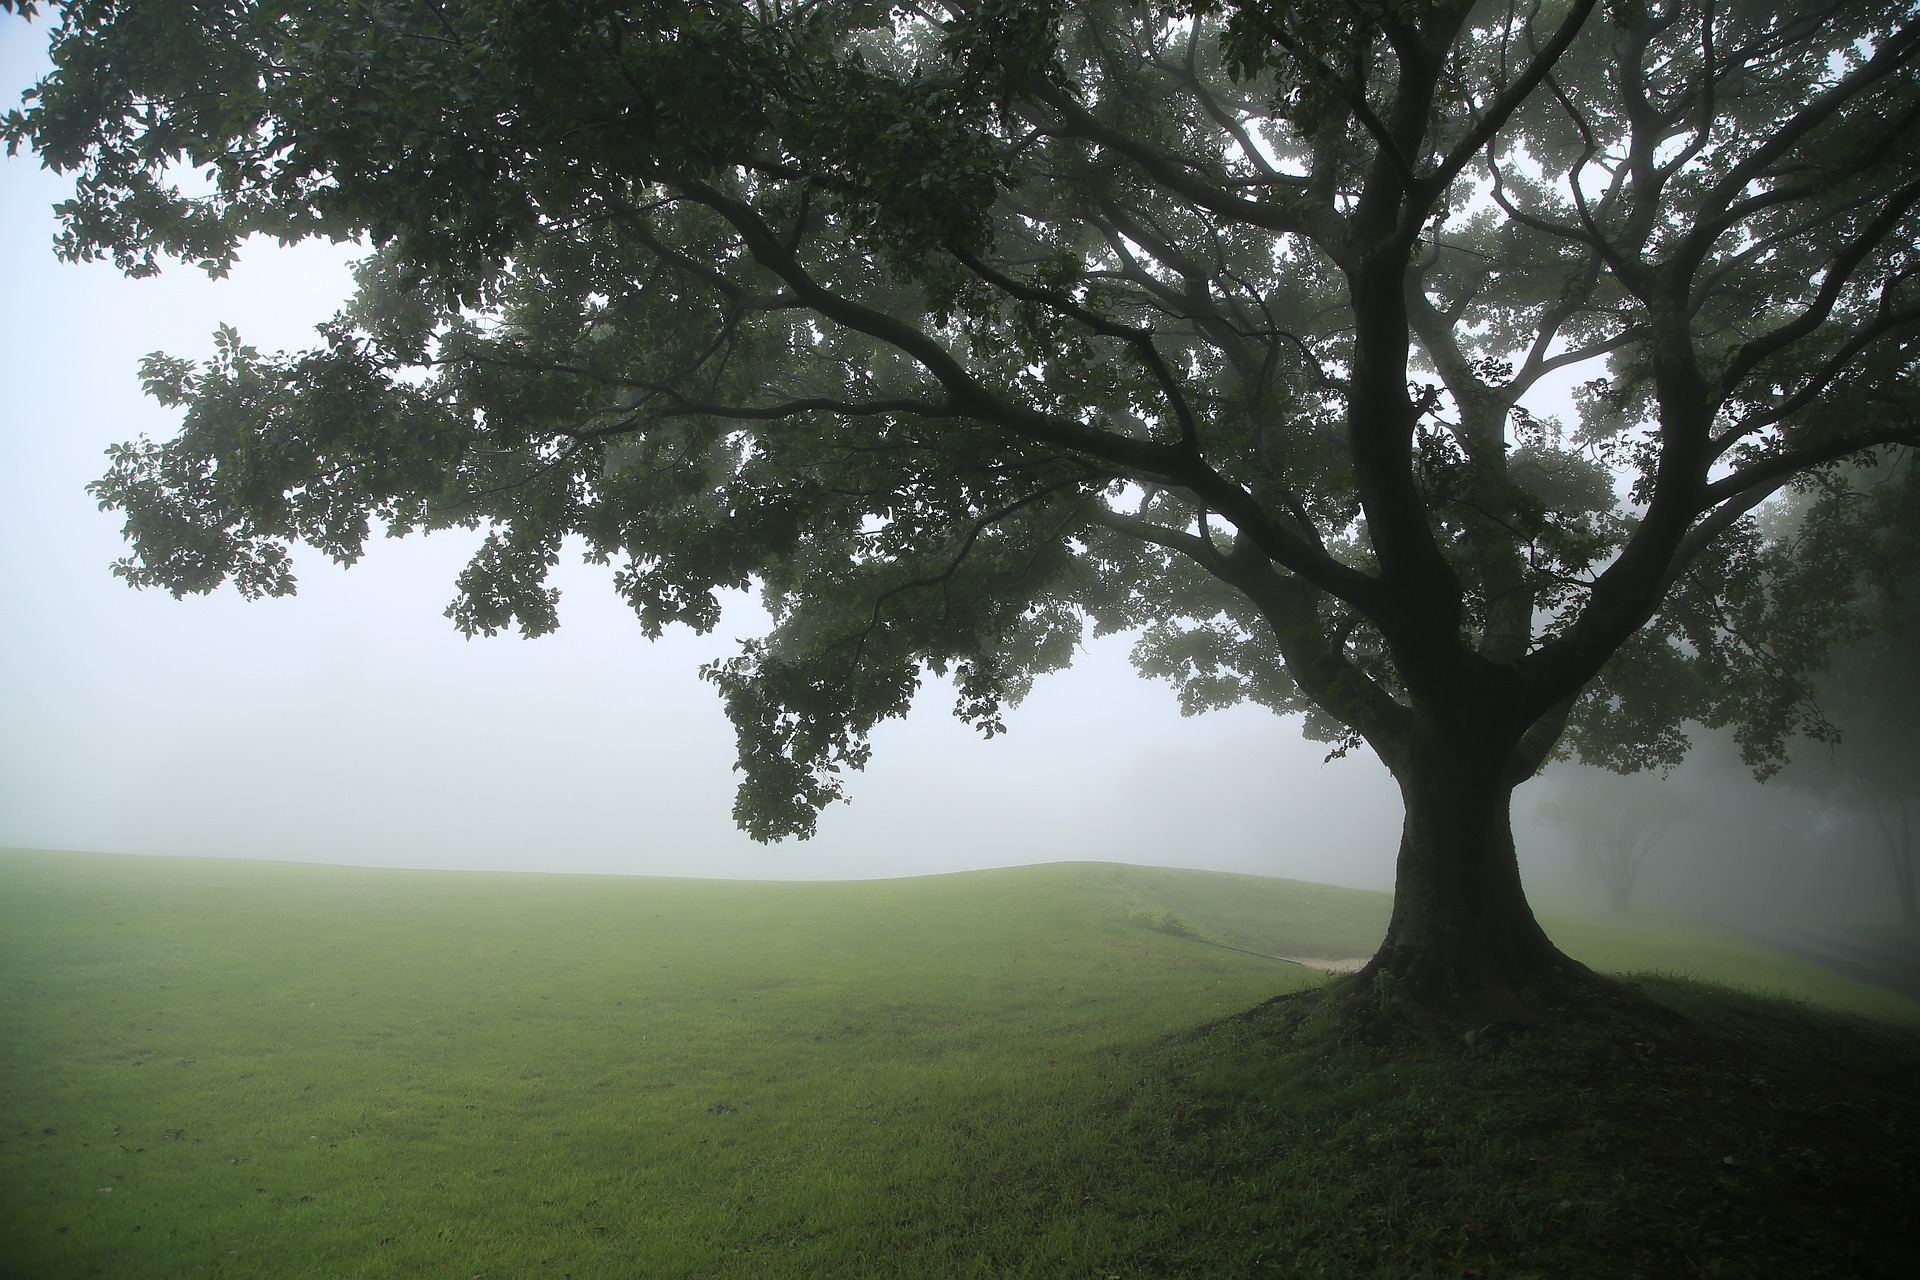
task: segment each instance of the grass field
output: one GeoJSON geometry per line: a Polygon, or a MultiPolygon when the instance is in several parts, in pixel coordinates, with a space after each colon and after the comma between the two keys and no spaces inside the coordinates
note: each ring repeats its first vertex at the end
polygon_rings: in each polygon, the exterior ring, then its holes
{"type": "MultiPolygon", "coordinates": [[[[1363,956],[1385,931],[1386,896],[1254,877],[1076,863],[893,881],[777,884],[404,871],[9,851],[0,860],[0,1276],[296,1277],[1626,1275],[1903,1274],[1897,1206],[1915,1204],[1914,1036],[1684,984],[1648,987],[1692,1019],[1657,1046],[1517,1040],[1390,1054],[1230,1015],[1324,979],[1315,970],[1254,955],[1363,956]]],[[[1920,1021],[1920,1007],[1714,932],[1570,922],[1549,928],[1590,963],[1732,980],[1893,1021],[1920,1021]]]]}

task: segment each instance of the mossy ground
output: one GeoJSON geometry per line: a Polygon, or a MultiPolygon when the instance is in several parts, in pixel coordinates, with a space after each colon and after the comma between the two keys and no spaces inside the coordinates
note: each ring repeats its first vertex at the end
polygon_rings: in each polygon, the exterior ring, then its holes
{"type": "MultiPolygon", "coordinates": [[[[1642,982],[1670,1017],[1389,1047],[1359,1042],[1284,1002],[1238,1018],[1279,993],[1317,990],[1320,974],[1249,954],[1364,955],[1385,928],[1385,896],[1236,876],[1075,863],[893,882],[778,884],[397,872],[274,864],[9,852],[0,861],[0,1274],[19,1277],[704,1276],[1910,1275],[1919,1051],[1910,1031],[1745,993],[1665,979],[1642,982]]],[[[1768,954],[1714,933],[1593,929],[1587,948],[1697,971],[1721,977],[1768,954]]],[[[1920,1009],[1788,961],[1761,984],[1901,1019],[1920,1009]]]]}

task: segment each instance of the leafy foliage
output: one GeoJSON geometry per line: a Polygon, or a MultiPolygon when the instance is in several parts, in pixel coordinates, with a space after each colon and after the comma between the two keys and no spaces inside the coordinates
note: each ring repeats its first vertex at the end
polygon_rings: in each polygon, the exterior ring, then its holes
{"type": "MultiPolygon", "coordinates": [[[[719,592],[758,585],[775,628],[709,671],[741,733],[740,821],[760,838],[805,833],[930,669],[954,674],[960,715],[992,734],[1035,676],[1068,663],[1083,628],[1138,631],[1141,668],[1174,683],[1190,711],[1247,699],[1296,713],[1340,749],[1364,738],[1398,772],[1464,752],[1502,759],[1506,785],[1534,770],[1564,732],[1582,757],[1621,768],[1676,758],[1685,717],[1738,726],[1756,767],[1772,768],[1792,733],[1818,727],[1803,696],[1835,630],[1797,610],[1754,514],[1801,476],[1846,491],[1837,463],[1914,445],[1920,31],[1907,4],[1845,0],[1816,8],[1666,0],[1607,6],[958,0],[932,7],[693,0],[366,0],[351,6],[223,0],[77,0],[58,9],[52,73],[5,122],[6,139],[74,177],[61,252],[145,274],[170,257],[224,272],[247,236],[354,238],[368,246],[357,297],[307,353],[262,355],[228,333],[210,364],[151,358],[148,390],[186,413],[176,439],[119,446],[97,496],[127,516],[129,581],[175,591],[290,592],[295,542],[351,562],[374,529],[486,528],[450,615],[468,633],[557,625],[547,574],[570,535],[609,563],[646,629],[716,624],[719,592]],[[1523,401],[1549,379],[1600,361],[1572,426],[1536,417],[1523,401]]],[[[1835,499],[1833,518],[1860,534],[1872,514],[1835,499]]]]}

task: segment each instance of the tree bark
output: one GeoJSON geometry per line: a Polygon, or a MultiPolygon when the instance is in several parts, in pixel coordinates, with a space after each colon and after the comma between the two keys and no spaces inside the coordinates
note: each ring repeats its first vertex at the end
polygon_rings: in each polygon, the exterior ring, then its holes
{"type": "Polygon", "coordinates": [[[1573,989],[1611,986],[1557,949],[1538,924],[1522,889],[1510,819],[1513,746],[1503,738],[1466,732],[1418,731],[1389,762],[1403,796],[1405,815],[1397,862],[1394,905],[1386,938],[1372,962],[1356,976],[1350,991],[1378,997],[1382,1012],[1391,1016],[1396,1005],[1416,1008],[1448,1020],[1475,1022],[1534,1020],[1573,989]]]}

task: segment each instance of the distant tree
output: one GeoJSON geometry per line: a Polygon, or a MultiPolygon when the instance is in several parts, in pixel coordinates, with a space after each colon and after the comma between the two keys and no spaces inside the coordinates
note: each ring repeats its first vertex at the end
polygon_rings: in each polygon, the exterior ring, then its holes
{"type": "Polygon", "coordinates": [[[1662,843],[1674,823],[1691,812],[1686,802],[1675,794],[1667,780],[1650,776],[1601,773],[1564,782],[1560,791],[1538,803],[1537,813],[1572,841],[1581,864],[1593,872],[1607,889],[1613,911],[1625,913],[1645,859],[1662,843]]]}
{"type": "MultiPolygon", "coordinates": [[[[1839,475],[1804,487],[1776,518],[1775,594],[1830,595],[1834,579],[1844,582],[1852,602],[1827,623],[1828,637],[1838,640],[1808,690],[1815,713],[1806,730],[1817,741],[1798,751],[1782,777],[1842,807],[1865,810],[1879,830],[1893,873],[1903,920],[1920,921],[1912,808],[1920,799],[1920,473],[1909,456],[1889,465],[1848,465],[1839,475]]],[[[1758,632],[1762,645],[1791,645],[1794,628],[1776,616],[1758,632]]]]}
{"type": "Polygon", "coordinates": [[[1843,804],[1864,808],[1872,817],[1884,842],[1904,921],[1920,924],[1920,894],[1916,893],[1916,855],[1912,810],[1920,804],[1920,632],[1911,623],[1901,628],[1881,631],[1843,650],[1817,682],[1819,702],[1837,728],[1838,740],[1825,751],[1808,752],[1789,775],[1843,804]]]}
{"type": "Polygon", "coordinates": [[[941,0],[928,6],[769,0],[359,0],[77,0],[57,8],[52,70],[4,132],[76,181],[58,250],[144,275],[170,256],[223,272],[246,236],[357,238],[368,246],[356,297],[306,353],[263,355],[226,330],[210,363],[150,357],[146,389],[185,415],[178,437],[119,445],[97,497],[126,516],[131,584],[285,594],[296,540],[350,563],[374,529],[485,528],[450,615],[469,634],[558,624],[548,573],[569,534],[608,561],[646,629],[716,624],[720,591],[758,586],[773,629],[707,670],[739,732],[739,822],[759,839],[806,834],[930,670],[953,677],[960,716],[991,735],[1037,675],[1067,665],[1085,628],[1137,631],[1140,668],[1173,683],[1190,711],[1252,699],[1344,747],[1366,742],[1396,775],[1406,804],[1393,923],[1354,1000],[1390,976],[1404,1004],[1462,1016],[1520,1014],[1602,984],[1545,938],[1520,889],[1509,799],[1565,736],[1581,758],[1632,768],[1680,755],[1685,717],[1734,726],[1763,770],[1807,719],[1803,677],[1825,657],[1823,600],[1774,594],[1755,510],[1785,486],[1852,456],[1915,446],[1920,19],[1905,0],[1778,6],[1743,0],[1556,0],[1528,5],[1368,0],[941,0]],[[1522,397],[1586,364],[1578,429],[1535,417],[1522,397]],[[1760,651],[1746,637],[1788,614],[1797,648],[1760,651]]]}

